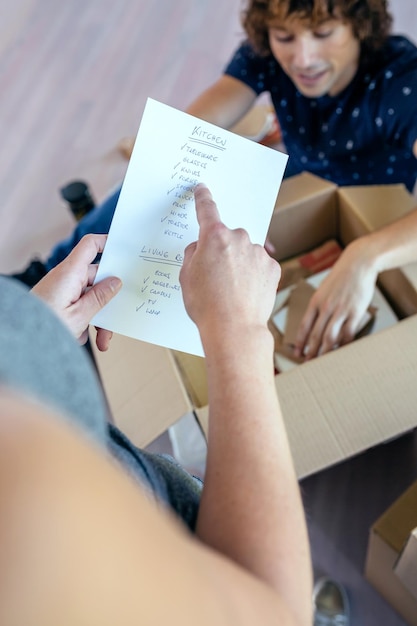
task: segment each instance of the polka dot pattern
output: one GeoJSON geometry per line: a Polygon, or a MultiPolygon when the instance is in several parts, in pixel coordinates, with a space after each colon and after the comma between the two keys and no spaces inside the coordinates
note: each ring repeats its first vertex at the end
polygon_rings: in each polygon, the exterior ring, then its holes
{"type": "Polygon", "coordinates": [[[355,78],[345,90],[334,97],[307,98],[300,93],[273,57],[258,57],[248,44],[243,44],[237,51],[226,69],[226,73],[242,81],[258,93],[269,92],[279,121],[289,158],[286,175],[296,174],[306,170],[341,185],[378,184],[402,182],[411,191],[417,176],[417,161],[412,153],[412,147],[417,138],[417,108],[414,103],[417,90],[417,48],[404,37],[394,36],[389,38],[384,49],[370,70],[359,69],[355,78]]]}

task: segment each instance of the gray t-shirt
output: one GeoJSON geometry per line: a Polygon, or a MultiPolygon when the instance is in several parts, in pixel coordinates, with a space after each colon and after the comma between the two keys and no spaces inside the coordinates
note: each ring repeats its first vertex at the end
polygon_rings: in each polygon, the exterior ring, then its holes
{"type": "Polygon", "coordinates": [[[0,384],[24,393],[58,411],[65,419],[81,428],[85,434],[103,447],[103,451],[111,454],[140,485],[160,502],[174,511],[190,529],[194,531],[201,491],[201,482],[183,469],[169,456],[152,454],[137,448],[115,427],[109,423],[109,411],[93,361],[88,351],[80,346],[59,319],[44,303],[21,284],[9,278],[0,276],[0,384]]]}

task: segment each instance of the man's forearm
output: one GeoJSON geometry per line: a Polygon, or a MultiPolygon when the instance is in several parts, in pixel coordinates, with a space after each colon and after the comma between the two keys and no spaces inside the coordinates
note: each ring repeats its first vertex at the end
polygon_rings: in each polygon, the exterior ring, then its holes
{"type": "Polygon", "coordinates": [[[305,519],[284,425],[277,399],[273,376],[272,349],[272,338],[265,327],[231,341],[235,348],[218,345],[206,350],[210,405],[208,458],[206,476],[197,528],[197,533],[202,540],[228,556],[274,588],[287,601],[288,606],[297,607],[300,624],[311,621],[310,606],[305,606],[300,598],[310,598],[311,584],[311,567],[305,519]]]}
{"type": "Polygon", "coordinates": [[[247,113],[256,100],[256,95],[254,91],[242,82],[229,76],[222,76],[220,79],[201,94],[191,103],[187,107],[186,112],[205,121],[215,124],[222,128],[229,129],[247,113]]]}
{"type": "Polygon", "coordinates": [[[354,241],[353,244],[362,250],[364,255],[369,257],[370,261],[375,266],[377,273],[387,270],[392,269],[411,262],[417,261],[417,208],[411,212],[398,220],[364,237],[354,241]]]}

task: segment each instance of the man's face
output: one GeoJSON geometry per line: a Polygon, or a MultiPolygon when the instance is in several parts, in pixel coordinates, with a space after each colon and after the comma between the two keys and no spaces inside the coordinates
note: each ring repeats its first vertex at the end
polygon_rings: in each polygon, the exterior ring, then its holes
{"type": "Polygon", "coordinates": [[[301,93],[307,97],[319,97],[327,94],[331,96],[337,95],[351,82],[358,68],[360,52],[360,42],[355,38],[350,24],[345,23],[338,19],[329,18],[313,28],[309,22],[294,16],[287,19],[283,22],[277,22],[269,27],[269,42],[273,55],[301,93]]]}

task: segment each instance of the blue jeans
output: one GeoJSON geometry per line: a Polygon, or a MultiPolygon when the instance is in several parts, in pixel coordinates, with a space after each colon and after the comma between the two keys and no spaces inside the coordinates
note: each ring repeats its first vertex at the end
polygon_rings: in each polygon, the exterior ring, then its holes
{"type": "Polygon", "coordinates": [[[91,233],[100,234],[107,234],[109,230],[121,190],[121,186],[110,195],[107,198],[102,204],[98,205],[82,218],[78,223],[76,227],[68,238],[58,243],[53,249],[45,264],[47,271],[53,268],[65,258],[66,258],[71,251],[84,235],[91,233]]]}

